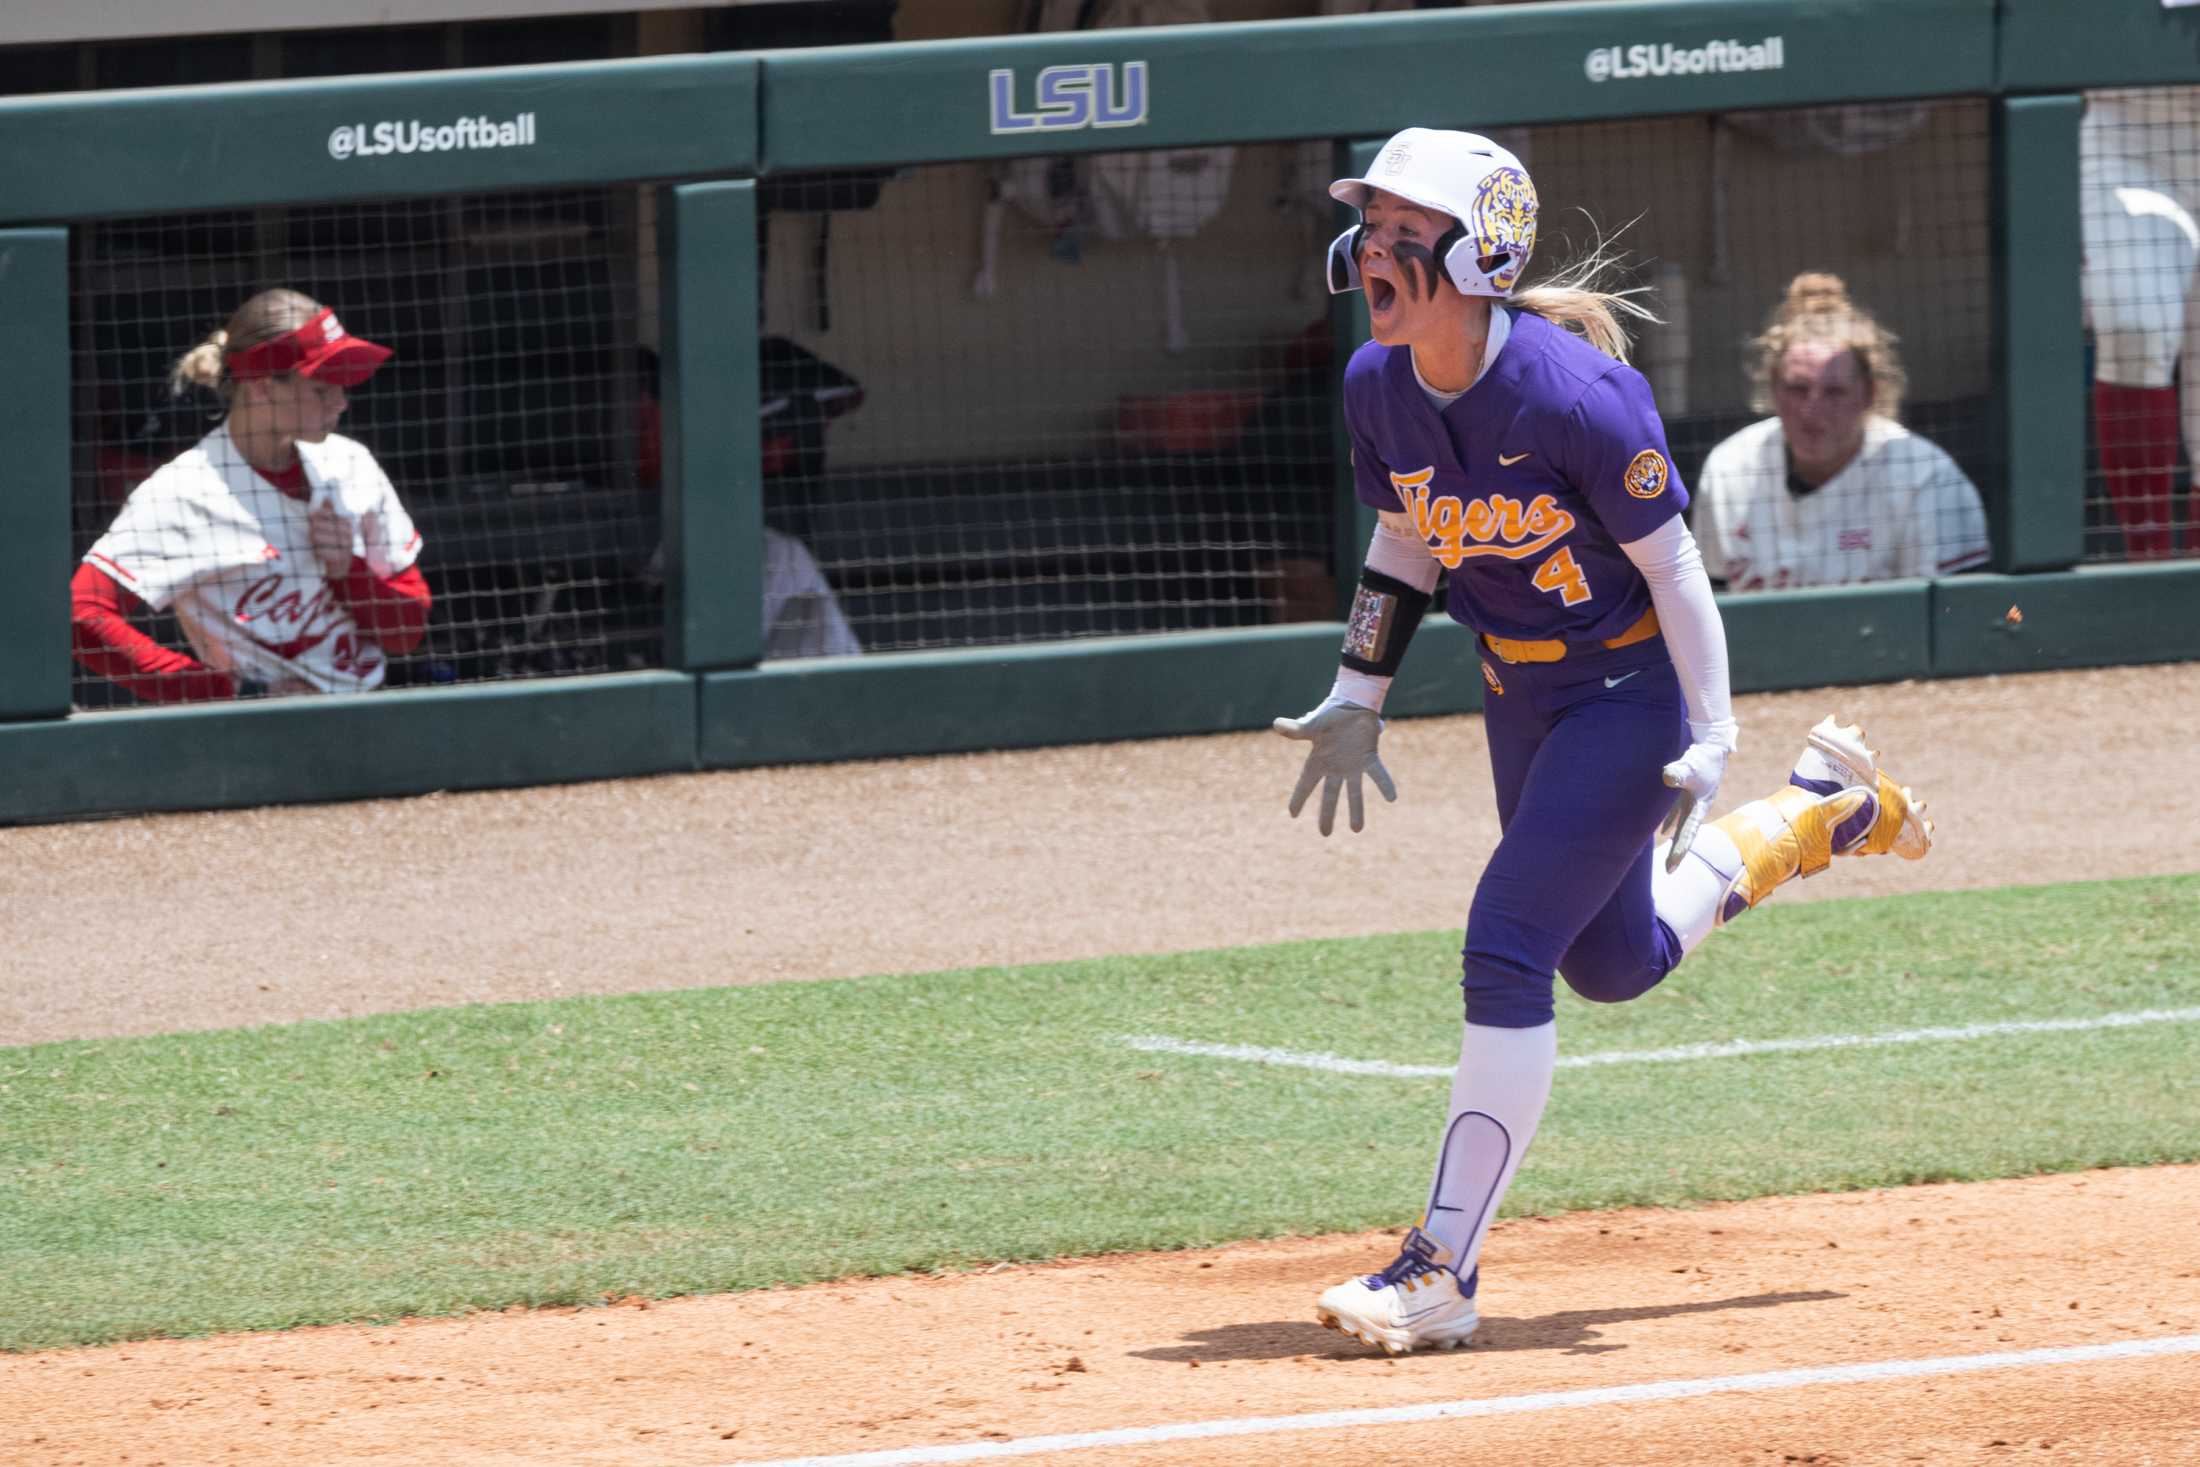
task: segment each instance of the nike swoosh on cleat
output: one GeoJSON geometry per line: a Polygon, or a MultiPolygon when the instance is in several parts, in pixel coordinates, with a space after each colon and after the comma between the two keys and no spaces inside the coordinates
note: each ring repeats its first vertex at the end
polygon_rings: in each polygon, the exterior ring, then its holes
{"type": "Polygon", "coordinates": [[[1608,689],[1615,688],[1629,679],[1640,674],[1641,668],[1627,674],[1617,677],[1605,677],[1604,686],[1608,689]]]}
{"type": "Polygon", "coordinates": [[[1501,454],[1497,457],[1500,465],[1508,467],[1519,462],[1532,455],[1532,451],[1508,456],[1501,454]]]}

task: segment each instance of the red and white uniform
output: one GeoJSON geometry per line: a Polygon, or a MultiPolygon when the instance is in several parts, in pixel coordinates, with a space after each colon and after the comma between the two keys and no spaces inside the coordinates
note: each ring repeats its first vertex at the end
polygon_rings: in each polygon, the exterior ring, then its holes
{"type": "Polygon", "coordinates": [[[1816,489],[1798,496],[1790,487],[1785,436],[1777,416],[1742,429],[1712,450],[1698,479],[1696,533],[1708,571],[1737,591],[1838,585],[1894,578],[1944,575],[1983,566],[1991,555],[1985,516],[1977,489],[1944,450],[1888,418],[1867,417],[1862,445],[1852,462],[1816,489]]]}
{"type": "Polygon", "coordinates": [[[2174,525],[2187,524],[2185,554],[2195,550],[2191,507],[2177,473],[2180,445],[2189,457],[2200,448],[2200,86],[2088,91],[2079,132],[2083,299],[2095,349],[2094,413],[2105,487],[2133,559],[2157,558],[2175,553],[2174,525]]]}
{"type": "Polygon", "coordinates": [[[2194,345],[2186,341],[2200,243],[2200,87],[2088,91],[2080,131],[2081,224],[2084,249],[2083,297],[2096,338],[2096,375],[2100,380],[2133,386],[2167,387],[2182,364],[2187,377],[2200,373],[2194,345]]]}
{"type": "Polygon", "coordinates": [[[390,652],[410,651],[424,632],[430,592],[415,567],[423,541],[385,474],[363,444],[332,433],[318,444],[298,442],[298,469],[270,478],[244,460],[225,424],[161,468],[132,493],[112,525],[88,552],[72,586],[79,660],[153,702],[228,696],[244,680],[281,692],[362,692],[382,685],[390,652]],[[160,647],[127,624],[134,603],[175,613],[201,663],[160,647]],[[315,521],[322,526],[320,554],[316,553],[315,521]],[[348,533],[348,565],[340,550],[348,533]]]}

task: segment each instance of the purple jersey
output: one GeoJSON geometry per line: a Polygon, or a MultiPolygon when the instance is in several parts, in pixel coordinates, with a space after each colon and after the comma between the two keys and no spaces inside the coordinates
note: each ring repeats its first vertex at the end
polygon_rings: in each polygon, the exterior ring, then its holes
{"type": "Polygon", "coordinates": [[[1514,309],[1511,333],[1487,375],[1440,413],[1416,379],[1409,349],[1368,342],[1354,354],[1345,373],[1344,398],[1359,500],[1381,511],[1404,512],[1448,574],[1448,613],[1475,631],[1506,638],[1593,641],[1613,638],[1636,623],[1650,607],[1649,588],[1619,546],[1648,535],[1685,508],[1688,496],[1675,473],[1650,388],[1642,375],[1539,316],[1514,309]]]}

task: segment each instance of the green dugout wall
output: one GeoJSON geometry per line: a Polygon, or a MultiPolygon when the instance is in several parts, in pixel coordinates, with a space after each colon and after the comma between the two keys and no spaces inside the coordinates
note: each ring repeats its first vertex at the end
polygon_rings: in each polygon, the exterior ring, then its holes
{"type": "Polygon", "coordinates": [[[755,162],[758,67],[749,56],[713,56],[304,81],[69,94],[0,101],[0,209],[10,219],[58,220],[188,209],[751,172],[755,162]],[[414,123],[450,133],[438,146],[399,152],[414,123]]]}
{"type": "Polygon", "coordinates": [[[1433,11],[1369,18],[1066,33],[998,40],[839,48],[763,55],[763,167],[767,171],[1290,138],[1386,135],[1401,126],[1558,122],[1701,111],[1983,92],[1993,88],[1994,0],[1818,0],[1806,5],[1728,0],[1632,0],[1628,3],[1548,4],[1465,13],[1433,11]],[[1148,119],[1134,128],[1042,129],[995,126],[1032,111],[1041,68],[1135,65],[1146,68],[1148,119]],[[1679,76],[1633,73],[1671,46],[1697,68],[1679,76]],[[992,90],[1005,70],[1012,104],[996,118],[992,90]]]}
{"type": "MultiPolygon", "coordinates": [[[[1934,96],[1994,98],[1996,388],[2008,483],[1994,509],[1996,575],[1725,600],[1737,688],[1759,689],[2200,657],[2200,563],[2081,571],[2083,446],[2075,161],[2079,94],[2086,86],[2200,82],[2200,13],[2138,0],[1633,0],[1311,20],[0,100],[0,314],[13,348],[0,363],[0,437],[8,452],[0,585],[0,821],[400,794],[758,764],[1252,729],[1319,696],[1335,663],[1336,623],[763,665],[754,583],[761,556],[760,451],[754,422],[708,407],[756,397],[754,178],[789,172],[1187,144],[1381,136],[1410,123],[1489,127],[1934,96]],[[244,705],[70,716],[67,618],[69,401],[66,266],[70,223],[122,214],[607,182],[654,183],[665,351],[668,668],[658,672],[244,705]],[[1063,105],[1060,77],[1108,79],[1143,90],[1138,120],[1063,105]],[[448,147],[398,152],[390,128],[448,129],[448,147]]],[[[1472,710],[1483,686],[1463,630],[1430,624],[1391,704],[1402,715],[1472,710]]]]}
{"type": "Polygon", "coordinates": [[[0,355],[0,444],[6,445],[9,479],[0,497],[0,604],[8,634],[0,642],[0,719],[61,719],[69,709],[68,635],[69,510],[65,491],[69,470],[69,380],[52,365],[69,361],[67,235],[59,229],[0,229],[0,326],[18,350],[0,355]]]}

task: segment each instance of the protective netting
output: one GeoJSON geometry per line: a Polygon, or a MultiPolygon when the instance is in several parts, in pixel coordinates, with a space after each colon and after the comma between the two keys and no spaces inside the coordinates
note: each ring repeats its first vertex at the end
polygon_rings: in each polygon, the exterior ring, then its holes
{"type": "MultiPolygon", "coordinates": [[[[1343,524],[1336,402],[1343,363],[1321,274],[1335,148],[1313,141],[782,176],[759,182],[766,654],[775,657],[1026,642],[1130,632],[1224,628],[1335,616],[1343,524]]],[[[77,550],[94,551],[138,486],[216,427],[223,402],[203,389],[170,395],[170,366],[260,289],[287,285],[337,310],[347,330],[396,352],[352,397],[337,432],[363,445],[419,538],[416,568],[432,610],[416,636],[333,561],[321,586],[241,595],[315,542],[264,535],[250,558],[211,556],[214,596],[178,600],[168,584],[119,612],[177,659],[234,669],[239,610],[297,621],[255,639],[284,657],[341,611],[383,654],[367,685],[461,682],[657,665],[662,651],[654,232],[646,193],[627,187],[323,205],[97,222],[74,231],[77,550]]],[[[1496,130],[1536,177],[1543,219],[1530,288],[1614,235],[1617,285],[1646,285],[1664,323],[1638,328],[1635,357],[1655,386],[1713,572],[1746,590],[1970,569],[1987,557],[1980,488],[1999,484],[1988,402],[1990,311],[1986,107],[1960,100],[1496,130]],[[1783,299],[1807,303],[1809,322],[1758,340],[1783,299]]],[[[80,662],[79,703],[96,707],[161,694],[94,658],[80,662]]],[[[243,691],[285,690],[291,671],[244,648],[243,691]]],[[[242,489],[274,517],[311,517],[312,493],[289,502],[246,473],[242,489]]],[[[383,583],[413,562],[360,533],[350,546],[383,583]]]]}
{"type": "Polygon", "coordinates": [[[1499,131],[1524,156],[1542,199],[1542,229],[1530,286],[1606,241],[1663,323],[1636,327],[1635,360],[1654,385],[1679,472],[1695,497],[1689,517],[1714,576],[1736,590],[1793,588],[1957,572],[1984,564],[1988,554],[1984,495],[2001,477],[1989,398],[1992,341],[1987,106],[1978,100],[1742,112],[1499,131]]]}
{"type": "Polygon", "coordinates": [[[2098,90],[2087,94],[2080,129],[2080,206],[2084,251],[2083,294],[2089,333],[2093,449],[2087,488],[2087,561],[2146,560],[2200,553],[2200,535],[2191,488],[2200,439],[2200,240],[2200,87],[2098,90]]]}
{"type": "Polygon", "coordinates": [[[1338,373],[1318,259],[1329,228],[1327,144],[1171,150],[773,178],[762,185],[766,521],[815,556],[865,650],[909,649],[1249,624],[1335,614],[1331,576],[1337,484],[1330,415],[1338,373]]]}
{"type": "MultiPolygon", "coordinates": [[[[1334,616],[1339,515],[1332,415],[1342,370],[1317,269],[1330,230],[1331,145],[1319,142],[803,176],[765,180],[766,517],[814,556],[862,646],[880,651],[1334,616]]],[[[1534,174],[1544,210],[1531,287],[1608,241],[1619,260],[1608,282],[1646,288],[1663,324],[1637,327],[1636,361],[1653,380],[1714,572],[1736,589],[1798,587],[1961,572],[1988,559],[1985,495],[2001,478],[1989,404],[1991,289],[1987,107],[1968,99],[1495,130],[1534,174]],[[1792,293],[1799,306],[1776,334],[1766,329],[1792,293]]]]}
{"type": "MultiPolygon", "coordinates": [[[[586,189],[322,205],[101,221],[73,231],[74,517],[77,550],[124,593],[120,615],[180,662],[228,673],[240,693],[463,682],[656,665],[661,644],[655,415],[648,379],[655,301],[639,267],[636,189],[586,189]],[[268,397],[269,382],[232,382],[232,405],[204,386],[171,391],[171,366],[260,292],[279,286],[331,309],[347,334],[392,348],[393,357],[349,396],[334,438],[300,447],[307,482],[283,487],[279,446],[272,479],[248,462],[268,423],[302,421],[309,407],[268,397]],[[427,624],[390,600],[408,567],[426,584],[427,624]],[[373,582],[353,581],[337,545],[346,535],[373,582]]],[[[112,657],[85,659],[81,615],[76,693],[81,707],[224,694],[220,679],[190,684],[126,675],[112,657]]],[[[163,662],[140,644],[124,661],[163,662]]]]}

